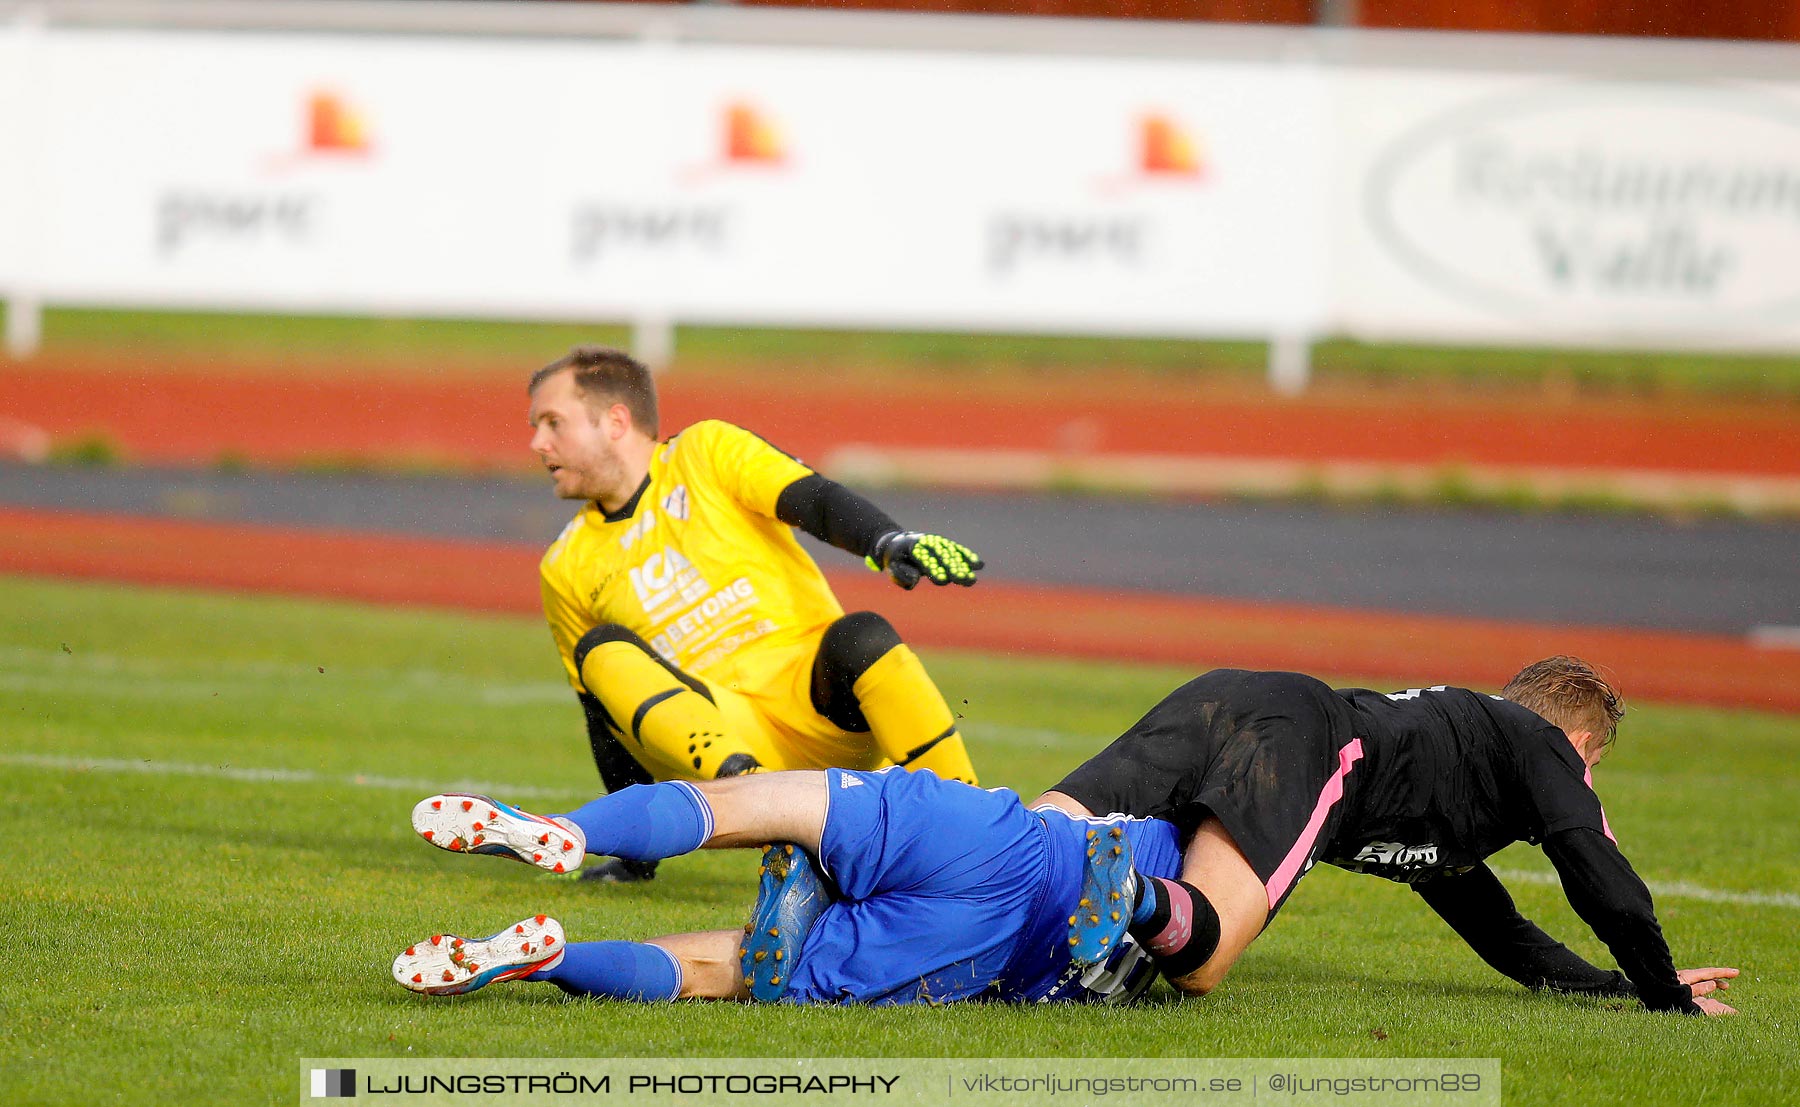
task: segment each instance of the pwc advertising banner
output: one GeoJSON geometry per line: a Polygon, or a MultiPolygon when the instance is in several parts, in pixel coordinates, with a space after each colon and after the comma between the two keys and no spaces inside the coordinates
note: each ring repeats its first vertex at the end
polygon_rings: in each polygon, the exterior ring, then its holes
{"type": "Polygon", "coordinates": [[[1434,340],[1800,346],[1800,85],[1611,81],[1431,67],[1336,67],[1314,60],[1248,62],[573,40],[80,30],[0,31],[0,148],[19,155],[0,160],[0,286],[67,303],[842,326],[1237,336],[1335,333],[1434,340]]]}
{"type": "Polygon", "coordinates": [[[33,171],[52,183],[31,218],[41,238],[33,279],[48,300],[609,318],[654,311],[677,319],[884,326],[1256,334],[1305,327],[1322,314],[1324,201],[1319,74],[1268,67],[835,50],[59,30],[41,36],[44,79],[30,106],[46,137],[33,171]]]}

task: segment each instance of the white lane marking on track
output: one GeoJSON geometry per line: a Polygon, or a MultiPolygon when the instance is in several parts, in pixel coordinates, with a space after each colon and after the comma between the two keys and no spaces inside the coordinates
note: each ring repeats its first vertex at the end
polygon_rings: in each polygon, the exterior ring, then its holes
{"type": "MultiPolygon", "coordinates": [[[[1715,889],[1683,881],[1646,881],[1647,885],[1655,898],[1685,899],[1742,906],[1758,906],[1800,909],[1800,894],[1784,892],[1741,892],[1715,889]]],[[[1516,869],[1494,869],[1494,874],[1504,880],[1560,887],[1560,878],[1553,872],[1516,869]]]]}
{"type": "MultiPolygon", "coordinates": [[[[568,797],[574,794],[571,790],[487,781],[431,781],[361,774],[347,776],[273,767],[217,766],[204,764],[122,759],[0,754],[0,764],[62,771],[208,777],[254,783],[309,784],[422,792],[465,791],[509,797],[537,796],[568,797]]],[[[1800,894],[1784,892],[1741,892],[1715,889],[1683,881],[1659,882],[1648,883],[1654,896],[1734,905],[1800,909],[1800,894]]],[[[1544,885],[1560,885],[1556,873],[1518,869],[1497,869],[1495,874],[1505,880],[1544,885]]]]}
{"type": "Polygon", "coordinates": [[[1748,640],[1753,647],[1771,649],[1800,649],[1800,626],[1765,625],[1753,627],[1748,634],[1748,640]]]}

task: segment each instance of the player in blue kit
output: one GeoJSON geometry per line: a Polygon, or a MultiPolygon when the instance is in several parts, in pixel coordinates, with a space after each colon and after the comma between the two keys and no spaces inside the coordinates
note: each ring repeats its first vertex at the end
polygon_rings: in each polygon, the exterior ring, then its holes
{"type": "MultiPolygon", "coordinates": [[[[1182,855],[1174,824],[1155,819],[1084,819],[1054,809],[1028,810],[1010,790],[984,790],[926,772],[828,770],[634,786],[601,797],[566,815],[537,816],[482,796],[448,794],[430,797],[414,808],[414,826],[429,842],[455,852],[491,853],[547,868],[593,853],[650,861],[698,850],[784,843],[767,851],[758,903],[750,927],[629,941],[568,942],[556,920],[540,914],[479,941],[440,934],[414,943],[393,962],[395,981],[421,994],[456,994],[508,979],[551,983],[572,994],[645,1001],[705,998],[841,1004],[939,1003],[975,999],[1022,1002],[1122,1002],[1136,997],[1153,981],[1156,968],[1130,936],[1086,960],[1071,946],[1070,929],[1086,878],[1109,857],[1130,856],[1142,877],[1174,877],[1182,855]],[[817,883],[812,896],[792,894],[817,883]]],[[[1096,909],[1125,911],[1123,902],[1096,909]]]]}

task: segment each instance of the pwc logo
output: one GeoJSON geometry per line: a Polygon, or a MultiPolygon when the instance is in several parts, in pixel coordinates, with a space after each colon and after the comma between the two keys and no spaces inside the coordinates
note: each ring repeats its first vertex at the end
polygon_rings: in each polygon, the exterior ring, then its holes
{"type": "Polygon", "coordinates": [[[365,116],[344,97],[334,92],[321,90],[312,92],[306,104],[306,127],[303,150],[313,155],[342,156],[365,156],[373,151],[365,116]]]}
{"type": "Polygon", "coordinates": [[[768,113],[748,102],[740,101],[728,104],[723,113],[723,161],[729,165],[778,166],[787,162],[787,148],[778,126],[768,113]]]}
{"type": "Polygon", "coordinates": [[[788,167],[792,151],[776,117],[764,108],[745,99],[735,99],[721,106],[714,118],[717,131],[713,153],[707,160],[680,168],[676,174],[678,183],[685,186],[702,186],[743,174],[756,175],[788,167]]]}
{"type": "Polygon", "coordinates": [[[759,107],[739,99],[723,105],[714,118],[719,132],[704,160],[677,166],[674,176],[678,189],[660,202],[582,201],[571,211],[570,262],[576,268],[591,268],[627,255],[681,257],[698,260],[728,252],[741,214],[730,202],[720,202],[711,187],[786,167],[790,150],[773,116],[759,107]]]}
{"type": "Polygon", "coordinates": [[[331,175],[312,172],[319,167],[367,157],[374,149],[365,115],[343,95],[329,90],[313,90],[300,99],[299,132],[288,131],[285,149],[263,156],[256,167],[260,183],[235,187],[173,186],[158,192],[152,216],[152,233],[157,257],[169,261],[196,247],[262,250],[306,249],[320,236],[325,204],[322,182],[331,175]]]}
{"type": "Polygon", "coordinates": [[[1117,159],[1120,148],[1129,149],[1129,160],[1120,172],[1099,177],[1092,186],[1100,202],[1059,210],[1001,210],[989,216],[985,254],[987,272],[1000,279],[1035,269],[1081,267],[1083,272],[1128,271],[1145,267],[1157,234],[1152,211],[1128,201],[1147,191],[1165,195],[1171,186],[1184,189],[1205,181],[1209,166],[1193,129],[1164,111],[1146,111],[1132,119],[1130,132],[1109,134],[1111,157],[1117,159]]]}
{"type": "Polygon", "coordinates": [[[316,87],[300,95],[295,104],[297,111],[290,119],[299,126],[282,128],[280,147],[260,155],[256,168],[260,176],[271,181],[310,175],[319,168],[360,162],[375,153],[366,113],[349,98],[336,91],[316,87]]]}
{"type": "Polygon", "coordinates": [[[261,168],[266,176],[280,177],[326,165],[347,163],[369,158],[376,152],[367,114],[361,106],[340,92],[316,86],[298,101],[298,130],[288,132],[288,143],[283,149],[263,157],[261,168]]]}
{"type": "Polygon", "coordinates": [[[1162,178],[1198,178],[1204,175],[1205,168],[1198,145],[1190,131],[1167,114],[1149,113],[1138,119],[1138,171],[1143,177],[1162,178]]]}
{"type": "Polygon", "coordinates": [[[1095,191],[1102,197],[1114,197],[1146,189],[1166,189],[1171,186],[1188,187],[1204,183],[1210,171],[1203,144],[1192,127],[1167,111],[1147,110],[1131,119],[1127,146],[1130,160],[1120,171],[1100,176],[1095,183],[1095,191]]]}

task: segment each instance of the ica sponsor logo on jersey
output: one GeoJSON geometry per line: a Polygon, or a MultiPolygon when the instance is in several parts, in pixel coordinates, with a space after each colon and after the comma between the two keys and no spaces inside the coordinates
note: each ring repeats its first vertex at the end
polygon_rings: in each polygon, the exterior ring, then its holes
{"type": "Polygon", "coordinates": [[[706,593],[710,586],[687,558],[679,550],[671,549],[664,552],[651,553],[641,564],[629,569],[629,578],[640,604],[647,615],[675,600],[695,601],[706,593]]]}

